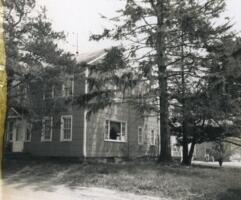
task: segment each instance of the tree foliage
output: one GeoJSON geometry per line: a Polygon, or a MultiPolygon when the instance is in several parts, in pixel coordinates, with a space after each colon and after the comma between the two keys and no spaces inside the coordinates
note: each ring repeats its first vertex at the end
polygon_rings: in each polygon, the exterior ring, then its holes
{"type": "Polygon", "coordinates": [[[52,85],[53,83],[60,84],[61,80],[59,76],[61,72],[71,73],[77,65],[77,63],[73,55],[58,47],[59,42],[65,40],[65,36],[63,32],[58,32],[54,31],[51,23],[46,16],[46,8],[37,8],[35,0],[28,0],[10,1],[6,0],[3,1],[4,7],[4,33],[6,49],[6,54],[8,78],[8,91],[9,107],[14,106],[32,112],[33,116],[35,116],[33,106],[33,102],[29,102],[31,101],[30,95],[39,95],[45,87],[45,85],[52,85]],[[30,91],[30,86],[36,84],[37,81],[40,86],[40,90],[35,89],[30,91]],[[27,103],[23,101],[27,95],[27,103]]]}
{"type": "MultiPolygon", "coordinates": [[[[222,0],[200,1],[191,0],[187,1],[147,0],[127,0],[124,8],[118,11],[118,16],[109,20],[114,24],[113,28],[105,29],[102,34],[91,35],[91,39],[98,40],[106,38],[123,42],[120,50],[124,56],[122,58],[125,63],[125,70],[121,70],[132,74],[123,85],[128,85],[129,81],[137,84],[130,84],[130,88],[138,85],[143,89],[138,92],[125,97],[126,100],[135,104],[144,113],[154,112],[159,116],[161,129],[161,155],[160,159],[166,161],[170,160],[170,134],[169,130],[173,125],[173,121],[178,120],[181,125],[181,130],[184,159],[185,164],[189,164],[188,153],[189,133],[192,129],[187,126],[194,123],[196,129],[201,122],[190,115],[194,112],[198,115],[198,110],[202,109],[201,104],[211,103],[210,99],[206,97],[206,88],[209,83],[208,75],[213,67],[212,62],[217,62],[215,55],[211,56],[210,49],[217,43],[222,43],[230,27],[229,21],[222,25],[217,25],[213,22],[219,17],[225,8],[225,2],[222,0]]],[[[110,70],[112,66],[110,63],[110,70]]]]}

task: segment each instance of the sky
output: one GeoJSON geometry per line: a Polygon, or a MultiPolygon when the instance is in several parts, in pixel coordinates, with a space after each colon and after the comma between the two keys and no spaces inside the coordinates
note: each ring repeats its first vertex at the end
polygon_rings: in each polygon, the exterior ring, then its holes
{"type": "MultiPolygon", "coordinates": [[[[100,14],[110,17],[115,16],[115,11],[123,7],[124,5],[124,1],[116,0],[37,0],[38,5],[46,6],[47,10],[47,15],[53,24],[53,28],[58,31],[63,31],[68,35],[67,39],[68,43],[64,45],[67,50],[74,52],[78,49],[79,53],[84,53],[94,51],[112,46],[114,43],[110,41],[97,42],[93,41],[89,41],[89,35],[97,33],[101,33],[104,27],[108,26],[108,22],[100,18],[100,14]]],[[[233,29],[241,33],[241,0],[226,0],[227,8],[225,15],[231,18],[233,23],[235,24],[233,29]]],[[[220,18],[220,22],[222,21],[220,18]]]]}

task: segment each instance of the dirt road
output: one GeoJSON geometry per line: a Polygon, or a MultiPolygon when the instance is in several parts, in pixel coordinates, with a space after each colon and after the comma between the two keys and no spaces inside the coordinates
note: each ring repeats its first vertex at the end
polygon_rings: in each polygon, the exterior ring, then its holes
{"type": "Polygon", "coordinates": [[[0,198],[2,200],[168,200],[166,199],[132,194],[130,193],[120,192],[107,189],[90,187],[92,188],[83,187],[75,188],[71,188],[61,185],[55,186],[48,190],[40,188],[32,187],[29,185],[24,186],[16,184],[9,185],[2,183],[0,198]]]}

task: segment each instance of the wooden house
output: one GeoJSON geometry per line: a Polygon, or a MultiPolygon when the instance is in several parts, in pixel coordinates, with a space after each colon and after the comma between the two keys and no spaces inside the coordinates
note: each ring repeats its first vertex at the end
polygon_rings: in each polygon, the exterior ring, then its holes
{"type": "MultiPolygon", "coordinates": [[[[11,144],[11,152],[24,152],[36,156],[52,157],[95,158],[111,158],[115,157],[124,158],[132,158],[148,156],[157,156],[160,151],[160,136],[159,119],[156,117],[141,117],[134,108],[134,107],[128,104],[120,104],[107,107],[88,117],[87,116],[88,110],[78,105],[67,103],[77,96],[84,93],[88,93],[88,85],[85,79],[81,78],[81,72],[73,72],[69,73],[61,73],[59,76],[63,83],[57,85],[45,83],[40,84],[37,82],[31,86],[32,96],[30,93],[30,98],[35,111],[41,113],[38,118],[34,117],[28,123],[31,128],[25,128],[21,133],[22,137],[18,138],[18,131],[15,124],[11,124],[10,120],[8,121],[7,138],[7,143],[11,144]],[[17,144],[22,148],[15,148],[17,144]]],[[[96,62],[105,55],[105,51],[100,51],[91,54],[79,55],[79,61],[83,61],[89,64],[96,62]]],[[[89,75],[85,71],[85,76],[89,75]]]]}

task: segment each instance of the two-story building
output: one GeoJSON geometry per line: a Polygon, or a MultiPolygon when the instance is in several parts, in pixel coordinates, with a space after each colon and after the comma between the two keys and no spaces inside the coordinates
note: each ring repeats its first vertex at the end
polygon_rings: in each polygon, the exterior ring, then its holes
{"type": "MultiPolygon", "coordinates": [[[[7,139],[11,147],[11,152],[25,152],[35,156],[54,157],[96,158],[127,157],[131,158],[135,157],[152,156],[157,156],[160,151],[160,136],[159,119],[156,117],[143,117],[138,114],[134,107],[126,103],[122,103],[107,107],[87,117],[88,109],[72,103],[74,98],[79,95],[84,93],[88,93],[88,84],[85,78],[83,78],[83,72],[73,71],[70,73],[61,72],[56,79],[62,80],[57,83],[45,80],[41,82],[35,81],[30,87],[30,94],[31,104],[34,111],[28,121],[22,116],[17,120],[21,122],[25,121],[24,129],[19,130],[17,124],[8,120],[7,139]]],[[[85,62],[90,65],[96,62],[105,56],[104,50],[90,54],[79,55],[78,62],[85,62]]],[[[84,71],[84,76],[89,75],[84,71]]],[[[16,111],[16,115],[20,114],[16,111]]]]}

